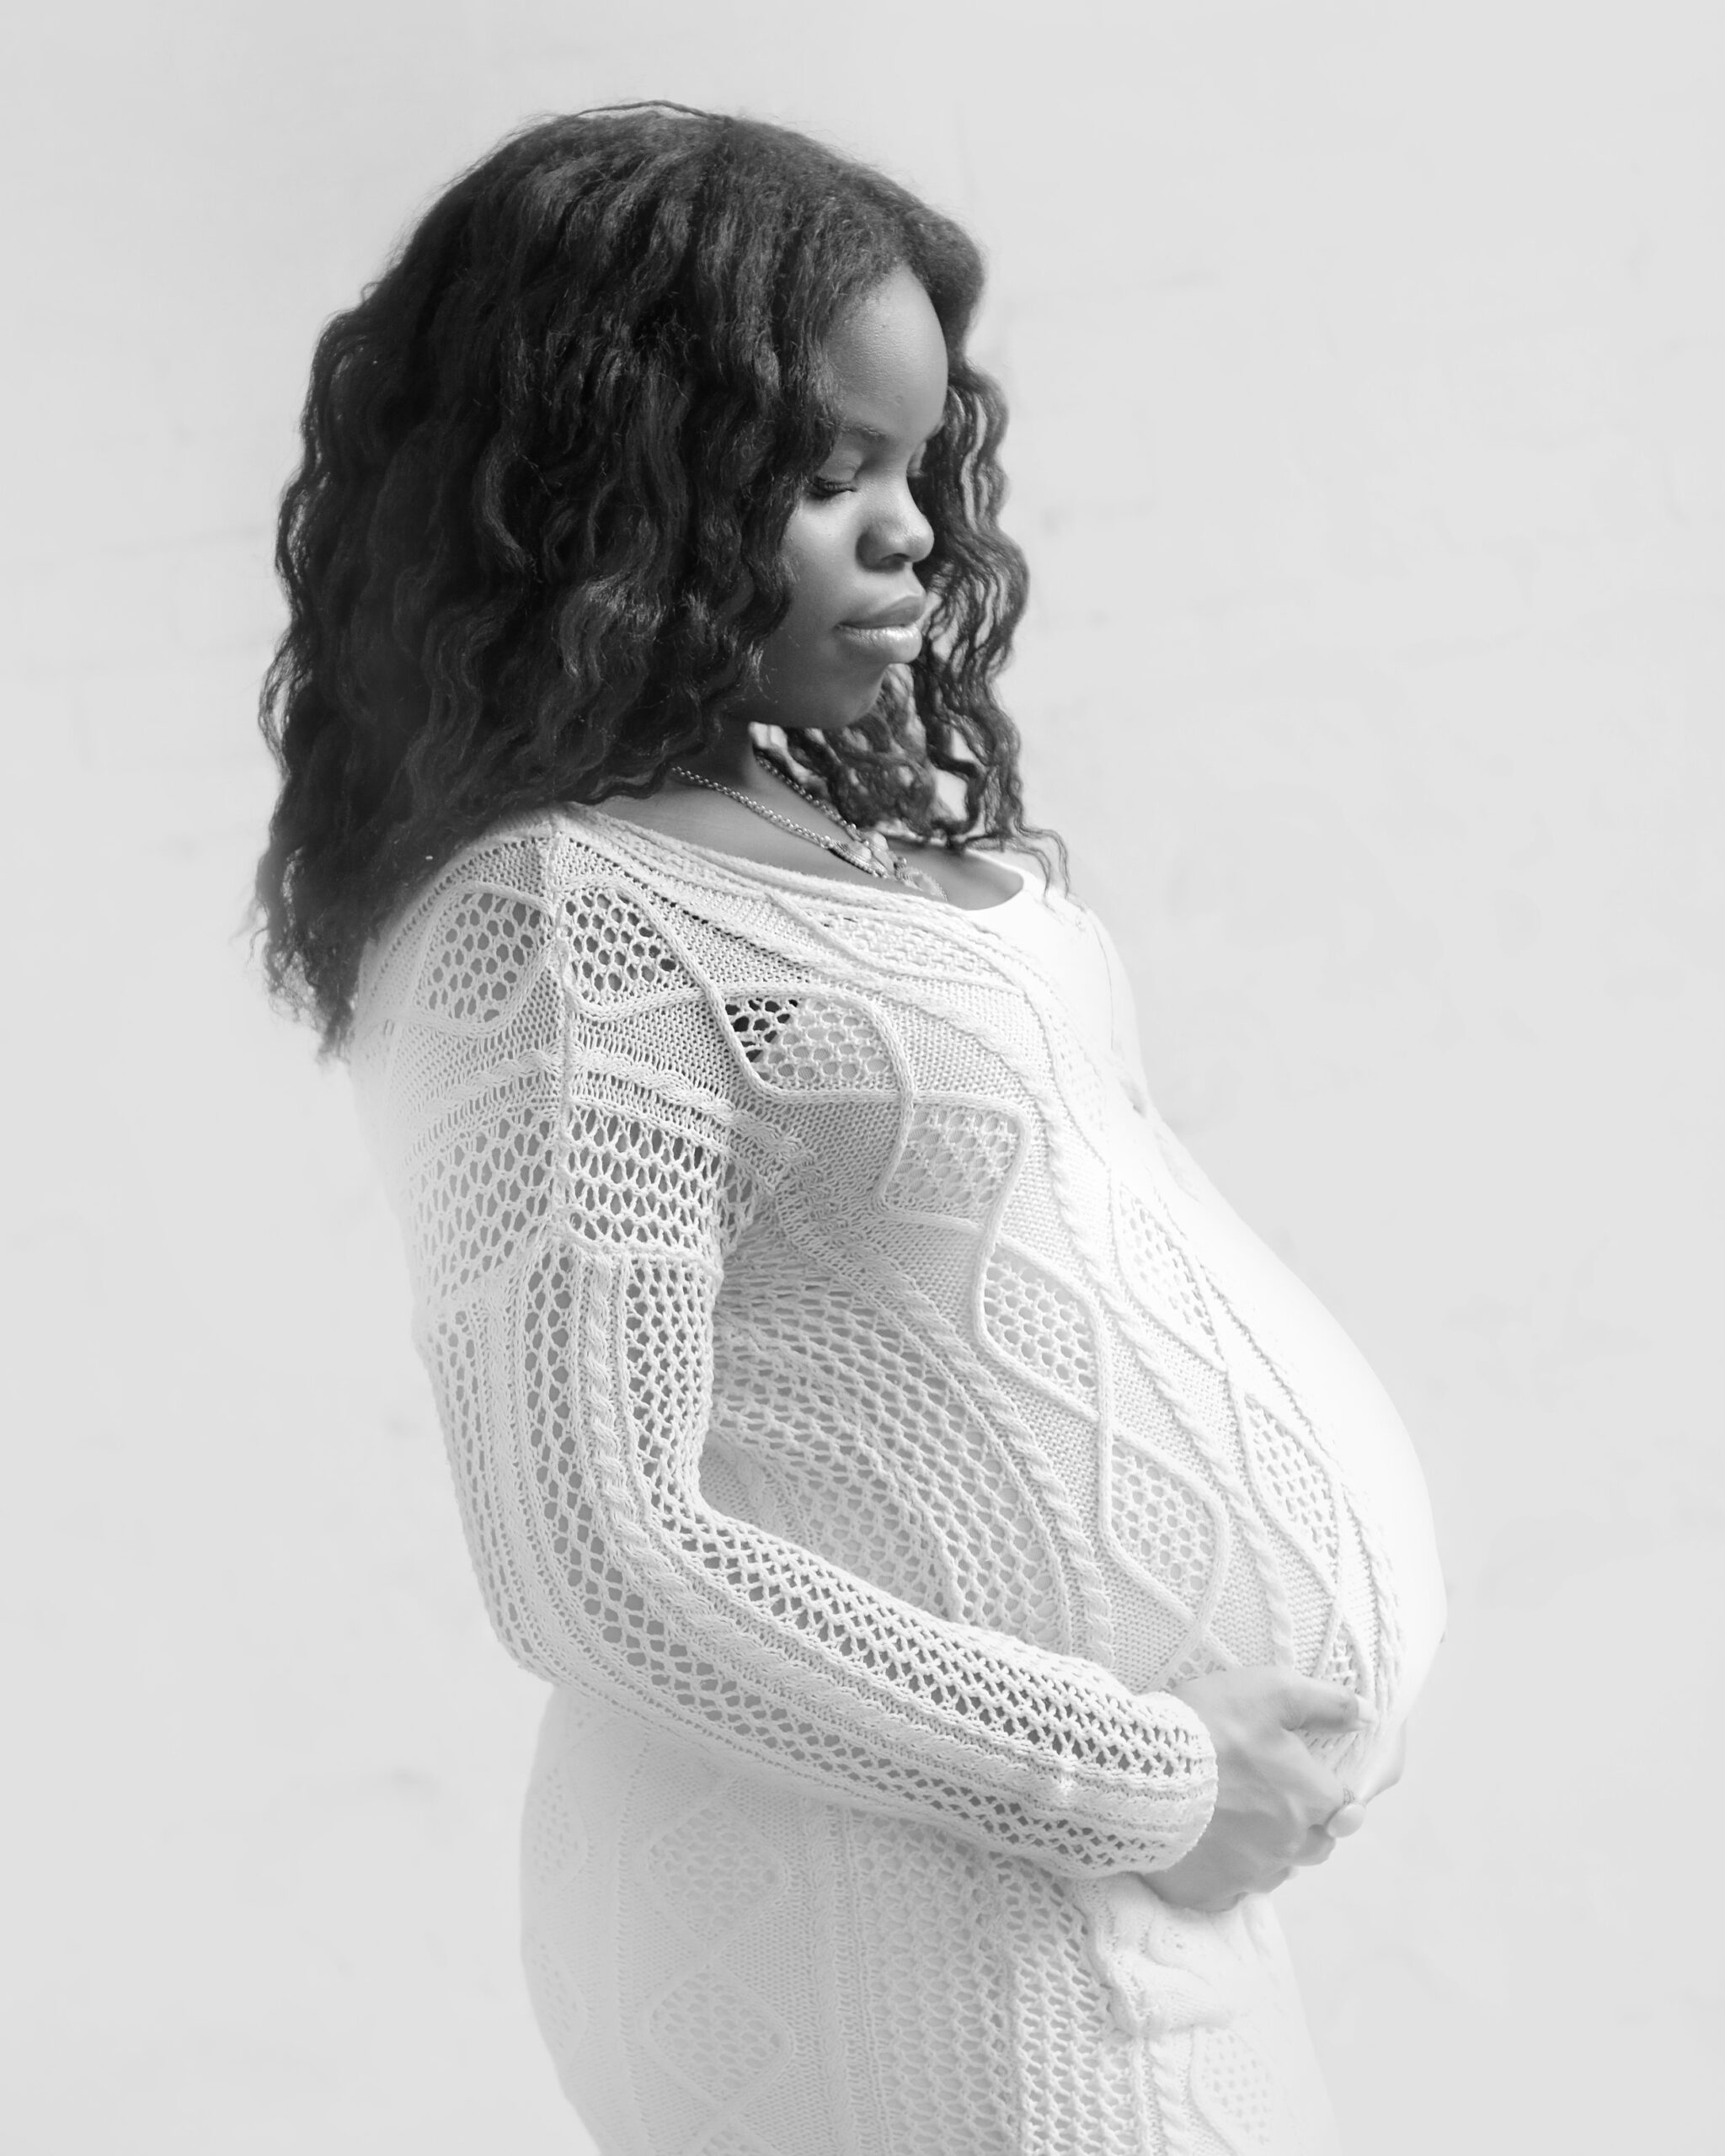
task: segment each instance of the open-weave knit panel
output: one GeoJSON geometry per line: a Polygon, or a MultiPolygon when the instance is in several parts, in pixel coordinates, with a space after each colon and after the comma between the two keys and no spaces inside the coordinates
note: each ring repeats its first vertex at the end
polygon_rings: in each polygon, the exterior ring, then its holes
{"type": "Polygon", "coordinates": [[[601,816],[539,819],[471,848],[435,881],[371,954],[362,983],[353,1070],[407,1241],[420,1346],[436,1390],[472,1556],[497,1630],[521,1661],[560,1687],[528,1815],[526,1960],[537,2006],[566,2081],[605,2150],[965,2156],[1242,2156],[1324,2146],[1307,2046],[1289,1973],[1250,1935],[1142,1925],[1141,1874],[1189,1848],[1213,1803],[1213,1758],[1201,1723],[1162,1687],[1189,1671],[1274,1660],[1396,1704],[1397,1601],[1374,1529],[1311,1404],[1199,1254],[1167,1134],[1138,1111],[1049,982],[982,915],[776,886],[601,816]],[[1190,1951],[1220,1972],[1210,1990],[1158,1959],[1190,1951]]]}

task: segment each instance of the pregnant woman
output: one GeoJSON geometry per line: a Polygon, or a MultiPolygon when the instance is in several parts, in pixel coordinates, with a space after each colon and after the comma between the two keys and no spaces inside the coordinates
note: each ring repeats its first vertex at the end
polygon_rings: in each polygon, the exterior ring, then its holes
{"type": "Polygon", "coordinates": [[[1423,1481],[1395,1412],[1337,1326],[1230,1212],[1147,1099],[1119,961],[1023,816],[1012,728],[994,693],[1024,595],[1023,565],[999,529],[1001,399],[964,355],[981,268],[958,229],[883,178],[785,131],[666,106],[574,115],[512,138],[455,184],[318,349],[279,552],[292,613],[265,698],[284,781],[259,883],[273,979],[347,1058],[404,1233],[418,1319],[477,1573],[505,1644],[552,1684],[524,1831],[524,1947],[535,2008],[568,2093],[605,2156],[1282,2156],[1335,2144],[1269,1894],[1294,1866],[1326,1858],[1400,1766],[1400,1732],[1441,1630],[1442,1598],[1423,1481]]]}

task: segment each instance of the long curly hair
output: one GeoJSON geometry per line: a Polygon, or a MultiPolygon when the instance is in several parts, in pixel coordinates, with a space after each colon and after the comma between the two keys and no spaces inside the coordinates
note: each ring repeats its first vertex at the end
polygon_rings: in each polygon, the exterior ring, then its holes
{"type": "Polygon", "coordinates": [[[619,106],[546,120],[509,137],[444,192],[357,305],[332,318],[318,341],[302,423],[303,456],[281,502],[275,559],[291,611],[261,695],[260,723],[282,777],[255,888],[270,989],[320,1023],[327,1051],[344,1043],[363,947],[410,891],[452,852],[503,818],[537,807],[654,791],[671,763],[717,741],[727,696],[758,680],[761,648],[790,605],[781,547],[791,512],[835,440],[821,345],[844,310],[901,265],[924,285],[947,340],[950,382],[943,428],[927,449],[919,499],[936,536],[919,574],[932,595],[923,654],[858,727],[788,737],[790,758],[848,817],[951,846],[1026,837],[1015,732],[993,689],[1027,595],[1023,558],[999,528],[1003,399],[963,350],[983,283],[979,252],[960,228],[876,172],[786,129],[669,104],[619,106]]]}

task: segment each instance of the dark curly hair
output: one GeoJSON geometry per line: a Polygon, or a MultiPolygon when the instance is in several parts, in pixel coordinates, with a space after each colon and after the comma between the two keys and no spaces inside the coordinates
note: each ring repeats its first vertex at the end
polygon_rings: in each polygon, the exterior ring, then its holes
{"type": "Polygon", "coordinates": [[[960,229],[886,178],[796,133],[760,123],[654,104],[551,118],[510,137],[444,192],[357,305],[332,319],[318,342],[302,419],[303,458],[281,505],[275,558],[291,612],[264,687],[260,721],[282,779],[255,888],[270,988],[320,1022],[327,1050],[344,1041],[362,947],[409,891],[450,854],[504,817],[552,803],[653,792],[671,763],[716,741],[727,695],[757,679],[761,650],[790,603],[780,549],[793,508],[830,451],[837,422],[825,394],[821,345],[844,309],[901,265],[925,286],[948,343],[950,383],[943,429],[928,447],[920,501],[936,536],[920,573],[933,596],[922,657],[863,723],[839,734],[792,736],[790,755],[848,817],[953,846],[1025,836],[1014,728],[993,694],[1027,591],[1023,558],[998,527],[1003,400],[962,349],[983,285],[979,252],[960,229]]]}

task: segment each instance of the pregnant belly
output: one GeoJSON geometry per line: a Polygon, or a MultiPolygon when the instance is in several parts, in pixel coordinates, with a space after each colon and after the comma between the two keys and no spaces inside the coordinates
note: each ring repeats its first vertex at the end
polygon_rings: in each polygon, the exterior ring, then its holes
{"type": "Polygon", "coordinates": [[[1407,1431],[1381,1383],[1343,1330],[1297,1279],[1259,1246],[1263,1268],[1258,1299],[1265,1331],[1276,1323],[1269,1308],[1274,1295],[1287,1338],[1280,1351],[1285,1365],[1313,1405],[1317,1426],[1335,1459],[1349,1503],[1373,1534],[1379,1595],[1391,1605],[1394,1659],[1384,1686],[1382,1724],[1374,1743],[1364,1748],[1354,1780],[1360,1794],[1370,1794],[1373,1775],[1387,1766],[1402,1726],[1427,1678],[1446,1622],[1446,1597],[1426,1483],[1407,1431]]]}
{"type": "MultiPolygon", "coordinates": [[[[1445,1623],[1445,1591],[1425,1480],[1403,1422],[1375,1375],[1334,1318],[1229,1208],[1171,1133],[1153,1121],[1145,1134],[1155,1145],[1154,1203],[1199,1292],[1231,1397],[1215,1400],[1215,1423],[1229,1429],[1236,1517],[1249,1510],[1236,1569],[1262,1589],[1261,1618],[1242,1587],[1213,1601],[1208,1662],[1216,1645],[1242,1663],[1274,1659],[1348,1684],[1374,1700],[1381,1718],[1373,1734],[1321,1746],[1362,1796],[1378,1785],[1398,1753],[1402,1726],[1428,1673],[1445,1623]],[[1265,1653],[1264,1626],[1275,1641],[1265,1653]]],[[[1141,1235],[1160,1233],[1146,1212],[1141,1235]]]]}

